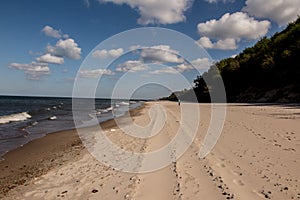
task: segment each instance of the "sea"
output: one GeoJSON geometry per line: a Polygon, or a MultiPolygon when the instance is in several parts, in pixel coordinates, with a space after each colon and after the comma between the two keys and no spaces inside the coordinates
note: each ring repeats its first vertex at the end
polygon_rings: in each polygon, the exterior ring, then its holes
{"type": "Polygon", "coordinates": [[[0,96],[0,159],[4,154],[25,144],[35,139],[41,138],[50,133],[65,130],[74,129],[76,124],[82,126],[80,127],[95,125],[90,123],[91,121],[95,122],[94,118],[97,118],[99,123],[117,117],[124,115],[128,110],[136,108],[142,105],[142,101],[138,101],[102,99],[92,99],[78,98],[74,99],[70,98],[44,97],[5,96],[0,96]],[[73,117],[73,109],[83,109],[80,110],[81,116],[79,117],[73,117]],[[77,106],[74,108],[74,102],[78,105],[94,105],[92,106],[77,106]]]}

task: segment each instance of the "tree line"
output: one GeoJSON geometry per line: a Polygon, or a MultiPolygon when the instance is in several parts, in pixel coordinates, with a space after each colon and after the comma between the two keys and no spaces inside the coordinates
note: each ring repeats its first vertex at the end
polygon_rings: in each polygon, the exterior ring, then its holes
{"type": "Polygon", "coordinates": [[[221,77],[223,81],[226,90],[227,102],[300,102],[300,16],[295,22],[291,23],[282,31],[269,38],[265,37],[261,38],[253,47],[247,48],[238,55],[233,58],[227,58],[217,62],[214,66],[210,67],[208,71],[198,76],[194,81],[194,88],[175,93],[164,99],[173,100],[177,100],[177,98],[188,101],[190,94],[195,93],[199,102],[210,102],[210,93],[214,92],[217,88],[213,85],[208,84],[206,80],[213,80],[221,77]]]}

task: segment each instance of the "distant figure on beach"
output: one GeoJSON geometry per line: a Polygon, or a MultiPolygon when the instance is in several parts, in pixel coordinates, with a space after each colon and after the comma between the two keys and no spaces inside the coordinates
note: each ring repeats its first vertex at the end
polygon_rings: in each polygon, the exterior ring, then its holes
{"type": "Polygon", "coordinates": [[[180,100],[178,98],[178,104],[180,107],[180,100]]]}

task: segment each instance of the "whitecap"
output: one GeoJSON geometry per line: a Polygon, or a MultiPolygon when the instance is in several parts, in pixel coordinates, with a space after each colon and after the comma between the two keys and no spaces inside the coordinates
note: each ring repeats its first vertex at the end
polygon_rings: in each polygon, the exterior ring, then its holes
{"type": "Polygon", "coordinates": [[[110,107],[105,109],[108,111],[114,110],[113,109],[113,107],[110,107]]]}
{"type": "Polygon", "coordinates": [[[52,116],[48,119],[50,120],[54,120],[58,118],[56,116],[52,116]]]}
{"type": "Polygon", "coordinates": [[[131,103],[127,102],[123,102],[125,101],[121,102],[120,104],[125,105],[129,105],[131,103]]]}
{"type": "Polygon", "coordinates": [[[4,116],[0,116],[0,124],[4,124],[12,122],[23,121],[27,120],[27,119],[31,118],[31,114],[30,116],[27,112],[23,112],[21,113],[13,114],[4,116]]]}

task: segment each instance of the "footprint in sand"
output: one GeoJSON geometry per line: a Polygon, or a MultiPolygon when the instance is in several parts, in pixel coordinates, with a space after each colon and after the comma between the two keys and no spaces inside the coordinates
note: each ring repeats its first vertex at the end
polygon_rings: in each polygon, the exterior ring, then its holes
{"type": "Polygon", "coordinates": [[[259,191],[253,190],[254,193],[259,196],[266,199],[271,199],[271,196],[269,196],[273,193],[270,191],[267,192],[263,190],[261,191],[259,191]]]}
{"type": "Polygon", "coordinates": [[[242,180],[238,180],[234,179],[233,182],[234,183],[239,186],[244,186],[245,184],[242,180]]]}
{"type": "Polygon", "coordinates": [[[289,151],[294,151],[295,153],[296,149],[292,148],[285,148],[282,150],[289,151]]]}
{"type": "Polygon", "coordinates": [[[217,163],[217,166],[223,168],[227,167],[224,165],[226,164],[221,163],[217,163]]]}
{"type": "Polygon", "coordinates": [[[240,172],[236,171],[231,171],[232,173],[233,174],[237,176],[241,176],[244,175],[240,172]]]}
{"type": "Polygon", "coordinates": [[[281,147],[282,147],[282,145],[275,143],[274,142],[274,146],[281,147]]]}

